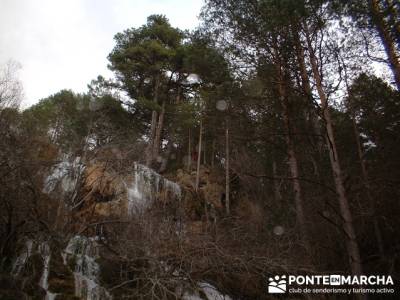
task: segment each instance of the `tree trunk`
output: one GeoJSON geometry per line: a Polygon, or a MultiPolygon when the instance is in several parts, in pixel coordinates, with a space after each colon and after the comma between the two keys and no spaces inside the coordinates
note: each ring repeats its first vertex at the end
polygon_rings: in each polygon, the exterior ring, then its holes
{"type": "Polygon", "coordinates": [[[191,169],[192,159],[191,140],[191,130],[189,127],[188,134],[188,170],[190,173],[191,169]]]}
{"type": "Polygon", "coordinates": [[[348,85],[347,74],[346,68],[344,68],[345,76],[345,81],[347,90],[349,105],[350,112],[352,121],[354,136],[356,141],[357,147],[357,151],[360,163],[361,172],[363,180],[363,184],[365,188],[368,201],[370,205],[372,219],[375,233],[375,237],[377,242],[379,253],[382,259],[385,255],[384,246],[383,241],[382,234],[380,229],[378,220],[376,216],[375,202],[372,194],[372,190],[369,182],[369,178],[365,160],[364,157],[364,153],[360,138],[360,133],[356,121],[356,117],[355,112],[352,101],[351,93],[348,85]]]}
{"type": "Polygon", "coordinates": [[[154,111],[153,109],[152,114],[151,128],[150,131],[149,142],[146,153],[146,165],[150,167],[153,161],[153,155],[154,139],[156,130],[157,122],[157,111],[154,111]]]}
{"type": "Polygon", "coordinates": [[[352,119],[354,135],[356,140],[361,170],[362,174],[363,182],[365,188],[368,201],[371,207],[371,215],[373,223],[375,234],[377,244],[380,256],[382,259],[385,255],[384,246],[383,241],[382,234],[380,229],[378,220],[376,216],[375,202],[373,198],[372,193],[371,187],[369,183],[369,178],[364,157],[364,153],[362,147],[360,139],[360,135],[355,119],[354,113],[352,111],[352,119]]]}
{"type": "Polygon", "coordinates": [[[307,250],[309,250],[309,244],[308,233],[306,227],[306,221],[304,211],[304,207],[302,191],[299,179],[299,170],[297,157],[291,135],[291,129],[288,108],[287,104],[287,100],[285,96],[281,96],[281,101],[283,109],[283,114],[284,124],[286,132],[285,136],[287,147],[287,151],[289,162],[289,166],[293,184],[293,188],[297,220],[302,237],[301,237],[307,250]]]}
{"type": "Polygon", "coordinates": [[[203,149],[204,147],[203,152],[203,164],[205,165],[207,164],[206,157],[206,148],[207,144],[206,141],[207,143],[206,137],[204,137],[203,146],[204,144],[203,149]]]}
{"type": "Polygon", "coordinates": [[[274,191],[274,196],[276,203],[278,203],[280,204],[282,200],[282,197],[280,191],[280,185],[277,178],[278,178],[277,167],[277,165],[275,159],[272,163],[272,169],[274,180],[273,179],[274,191]]]}
{"type": "Polygon", "coordinates": [[[203,129],[202,120],[200,120],[199,140],[198,150],[197,161],[197,167],[196,178],[195,189],[197,192],[199,188],[200,174],[200,166],[201,158],[202,140],[202,133],[203,129]]]}
{"type": "Polygon", "coordinates": [[[215,160],[215,153],[216,141],[214,137],[212,144],[211,162],[211,167],[214,168],[215,160]]]}
{"type": "Polygon", "coordinates": [[[314,52],[306,23],[305,25],[306,38],[313,75],[316,82],[317,91],[321,101],[323,115],[326,126],[326,139],[329,150],[329,154],[336,190],[337,191],[340,210],[343,221],[343,227],[346,237],[346,244],[351,270],[353,275],[360,275],[363,273],[359,247],[357,241],[351,213],[343,181],[341,168],[336,147],[334,133],[326,94],[323,88],[321,76],[319,72],[317,60],[316,56],[314,52]]]}
{"type": "Polygon", "coordinates": [[[230,166],[230,162],[229,135],[229,120],[227,116],[226,119],[226,130],[225,139],[226,137],[225,144],[225,157],[225,166],[226,176],[225,181],[226,185],[225,190],[225,202],[226,214],[230,216],[230,174],[229,170],[230,166]]]}
{"type": "Polygon", "coordinates": [[[399,18],[400,12],[400,3],[395,3],[394,4],[392,0],[386,0],[386,8],[387,8],[390,19],[390,26],[392,26],[392,32],[397,42],[399,49],[400,47],[400,22],[399,18]]]}
{"type": "Polygon", "coordinates": [[[170,139],[166,148],[165,155],[164,159],[162,161],[160,167],[158,171],[158,173],[163,173],[167,169],[171,154],[173,147],[173,141],[174,140],[170,139]]]}
{"type": "Polygon", "coordinates": [[[156,129],[154,142],[153,147],[153,159],[157,159],[157,158],[159,154],[161,138],[163,127],[165,112],[165,99],[162,104],[162,108],[158,118],[158,121],[156,129]]]}
{"type": "Polygon", "coordinates": [[[321,132],[320,125],[318,121],[318,117],[315,111],[314,107],[312,91],[309,77],[307,71],[305,60],[305,54],[304,49],[301,42],[298,30],[295,26],[292,30],[296,51],[296,56],[299,68],[302,88],[306,97],[308,101],[307,106],[307,110],[309,117],[311,121],[311,125],[313,132],[315,136],[314,138],[317,142],[317,148],[320,153],[322,147],[320,138],[321,132]]]}
{"type": "Polygon", "coordinates": [[[371,4],[370,6],[372,18],[375,24],[378,31],[386,52],[387,53],[390,66],[394,74],[395,81],[398,89],[400,92],[400,59],[396,49],[395,43],[390,33],[390,29],[389,29],[381,11],[378,0],[371,0],[371,4]]]}
{"type": "MultiPolygon", "coordinates": [[[[152,113],[151,127],[149,139],[149,142],[146,153],[146,165],[150,167],[153,162],[154,157],[153,155],[155,138],[156,134],[157,122],[157,118],[158,114],[157,111],[153,110],[152,113]]],[[[159,75],[157,75],[155,79],[154,90],[154,96],[153,100],[155,104],[158,104],[159,83],[159,75]]]]}
{"type": "Polygon", "coordinates": [[[180,84],[179,84],[180,80],[179,78],[178,83],[179,85],[178,85],[176,97],[175,100],[176,98],[176,104],[180,104],[181,100],[181,91],[182,89],[180,84]]]}
{"type": "Polygon", "coordinates": [[[280,65],[277,67],[278,79],[278,89],[281,105],[282,105],[283,113],[284,126],[286,131],[285,138],[287,146],[287,151],[289,162],[289,167],[292,179],[296,213],[296,217],[299,227],[302,241],[306,250],[310,250],[308,232],[306,228],[306,222],[304,212],[304,205],[303,200],[302,191],[299,179],[299,171],[298,162],[292,139],[289,113],[286,90],[282,68],[280,65]]]}

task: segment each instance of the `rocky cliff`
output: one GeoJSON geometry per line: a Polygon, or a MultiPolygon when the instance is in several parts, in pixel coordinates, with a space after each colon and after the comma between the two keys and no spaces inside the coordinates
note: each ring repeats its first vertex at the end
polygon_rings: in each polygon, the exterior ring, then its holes
{"type": "Polygon", "coordinates": [[[182,299],[231,299],[222,294],[211,284],[204,280],[194,281],[186,275],[185,266],[179,266],[176,256],[182,248],[183,243],[191,243],[193,236],[206,234],[223,206],[224,189],[218,182],[216,175],[206,168],[202,168],[200,193],[195,193],[193,188],[194,174],[181,170],[170,176],[170,180],[141,164],[135,163],[124,173],[104,161],[88,161],[81,158],[63,156],[43,178],[43,193],[48,195],[52,201],[57,203],[55,222],[53,232],[56,236],[41,235],[20,241],[20,249],[15,257],[10,277],[4,277],[1,292],[6,296],[0,299],[93,299],[102,300],[126,298],[152,298],[159,294],[166,299],[173,296],[182,299]],[[6,286],[7,281],[13,281],[13,286],[6,286]],[[161,273],[165,278],[157,278],[161,273]],[[22,290],[16,291],[18,285],[22,290]],[[171,252],[178,251],[171,256],[171,252]],[[173,243],[177,245],[169,247],[173,243]]]}

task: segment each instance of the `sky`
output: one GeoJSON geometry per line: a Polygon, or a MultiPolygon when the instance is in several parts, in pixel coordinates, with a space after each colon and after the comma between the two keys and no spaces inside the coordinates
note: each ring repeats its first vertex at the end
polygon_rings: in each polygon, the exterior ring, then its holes
{"type": "Polygon", "coordinates": [[[64,89],[71,89],[76,92],[87,92],[87,84],[99,75],[106,77],[113,76],[107,68],[107,56],[111,51],[114,45],[113,38],[115,34],[128,28],[142,26],[146,21],[148,15],[155,14],[165,14],[173,26],[183,29],[194,29],[198,23],[198,17],[203,1],[199,0],[29,0],[0,0],[0,64],[2,65],[11,60],[19,62],[22,67],[18,74],[23,86],[24,97],[22,103],[22,107],[27,107],[52,94],[64,89]]]}

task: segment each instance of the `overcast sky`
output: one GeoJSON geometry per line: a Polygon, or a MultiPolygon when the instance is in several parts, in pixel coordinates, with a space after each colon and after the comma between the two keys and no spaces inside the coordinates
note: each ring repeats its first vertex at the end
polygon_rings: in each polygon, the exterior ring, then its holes
{"type": "Polygon", "coordinates": [[[85,92],[87,84],[98,75],[109,77],[110,73],[107,69],[107,56],[114,46],[113,36],[118,32],[131,27],[138,27],[145,23],[148,15],[153,14],[165,14],[173,26],[183,29],[193,29],[198,23],[198,17],[203,0],[0,0],[0,63],[2,64],[11,59],[18,61],[22,66],[19,76],[22,82],[24,90],[24,99],[22,105],[25,107],[62,89],[71,89],[77,92],[85,92]]]}

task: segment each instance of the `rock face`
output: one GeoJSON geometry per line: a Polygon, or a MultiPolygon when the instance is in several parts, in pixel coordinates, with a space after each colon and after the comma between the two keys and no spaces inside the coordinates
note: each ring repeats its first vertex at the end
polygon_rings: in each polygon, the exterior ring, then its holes
{"type": "Polygon", "coordinates": [[[200,180],[199,194],[195,197],[189,197],[183,193],[183,189],[190,194],[194,192],[195,172],[189,173],[181,169],[176,172],[176,183],[165,178],[153,170],[135,162],[130,172],[122,174],[105,163],[97,161],[84,164],[80,158],[70,159],[64,157],[52,170],[51,174],[45,179],[44,191],[55,196],[66,195],[70,201],[69,205],[77,208],[75,217],[83,223],[95,222],[103,218],[128,218],[136,214],[142,213],[156,203],[164,204],[185,199],[184,204],[190,210],[197,210],[204,205],[203,201],[217,211],[223,211],[225,193],[224,184],[218,180],[222,177],[214,171],[202,165],[200,169],[200,180]]]}
{"type": "MultiPolygon", "coordinates": [[[[224,204],[223,202],[225,197],[225,188],[223,182],[220,182],[220,177],[216,170],[212,170],[204,166],[200,166],[200,182],[199,187],[200,199],[204,201],[218,211],[222,211],[224,204]]],[[[189,172],[179,169],[177,172],[177,182],[184,187],[189,190],[194,190],[195,186],[196,176],[196,172],[189,172]]]]}
{"type": "Polygon", "coordinates": [[[74,224],[86,224],[98,222],[105,219],[112,218],[126,218],[128,214],[127,208],[128,204],[128,200],[127,196],[128,192],[125,181],[125,180],[130,180],[117,174],[103,163],[94,163],[85,167],[80,184],[78,197],[74,201],[76,208],[74,211],[74,218],[78,221],[74,224]]]}
{"type": "MultiPolygon", "coordinates": [[[[200,233],[203,229],[203,223],[199,218],[205,202],[217,210],[223,208],[222,201],[224,189],[213,177],[209,169],[202,168],[202,179],[199,194],[193,197],[193,184],[195,177],[180,170],[177,177],[178,184],[167,179],[147,167],[137,163],[133,165],[130,172],[122,172],[111,167],[105,162],[98,161],[84,162],[79,158],[71,158],[64,156],[51,170],[50,174],[44,180],[43,192],[47,194],[55,201],[63,200],[63,206],[69,216],[72,227],[70,231],[75,234],[68,241],[64,241],[64,246],[50,244],[50,240],[43,236],[37,241],[28,240],[22,247],[13,267],[12,274],[15,282],[20,277],[26,282],[27,272],[34,268],[30,278],[31,285],[25,288],[26,294],[33,295],[33,289],[37,299],[67,299],[108,300],[113,298],[111,292],[103,280],[107,276],[106,272],[116,275],[120,271],[111,269],[119,266],[111,263],[101,255],[105,239],[102,232],[102,225],[91,226],[91,224],[100,224],[115,220],[125,223],[141,218],[147,212],[155,208],[161,208],[164,212],[173,211],[170,221],[181,227],[181,219],[177,217],[177,211],[184,211],[186,223],[184,232],[200,233]]],[[[182,299],[231,299],[220,294],[210,284],[200,282],[195,290],[188,288],[188,284],[181,284],[186,287],[179,293],[182,299]]]]}
{"type": "Polygon", "coordinates": [[[121,174],[103,162],[91,162],[86,165],[81,162],[79,157],[73,160],[66,157],[61,162],[54,166],[51,173],[45,180],[43,192],[58,196],[67,194],[69,199],[72,199],[70,205],[75,206],[79,206],[78,218],[97,217],[112,217],[125,218],[140,213],[149,208],[157,201],[163,202],[179,200],[182,194],[180,185],[165,178],[153,170],[141,164],[134,163],[132,172],[125,174],[121,174]]]}

